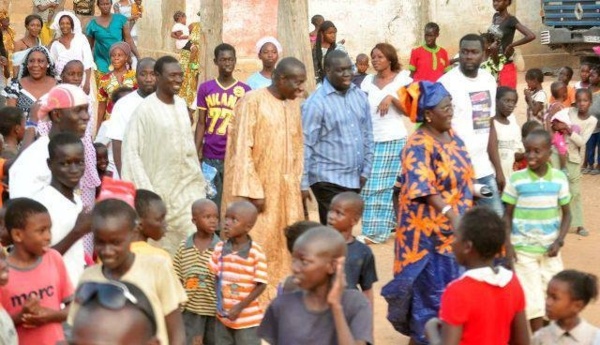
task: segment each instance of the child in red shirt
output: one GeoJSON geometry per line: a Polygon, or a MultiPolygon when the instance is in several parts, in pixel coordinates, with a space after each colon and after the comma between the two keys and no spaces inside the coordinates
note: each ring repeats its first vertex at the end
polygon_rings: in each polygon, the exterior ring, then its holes
{"type": "Polygon", "coordinates": [[[416,81],[427,80],[425,81],[435,82],[446,72],[453,67],[449,61],[447,51],[443,48],[437,45],[436,41],[440,31],[439,26],[435,23],[431,22],[426,24],[424,31],[424,38],[425,42],[420,46],[412,50],[408,69],[411,71],[411,77],[416,81]]]}
{"type": "Polygon", "coordinates": [[[67,319],[68,307],[62,310],[61,304],[70,304],[73,293],[73,288],[70,281],[61,255],[55,250],[50,248],[51,232],[51,220],[47,209],[39,202],[26,198],[11,199],[6,211],[5,220],[5,225],[12,239],[14,246],[7,260],[10,278],[8,284],[0,288],[0,298],[2,305],[10,315],[16,327],[20,344],[55,344],[65,339],[62,324],[67,319]]]}
{"type": "Polygon", "coordinates": [[[519,281],[514,273],[502,267],[493,267],[494,258],[501,252],[507,236],[503,220],[493,211],[483,207],[476,207],[465,214],[460,222],[452,248],[458,262],[468,270],[459,278],[448,285],[442,296],[440,312],[443,341],[436,326],[441,323],[436,318],[426,324],[427,335],[432,345],[441,344],[467,344],[487,345],[529,344],[527,322],[525,314],[525,297],[519,281]]]}

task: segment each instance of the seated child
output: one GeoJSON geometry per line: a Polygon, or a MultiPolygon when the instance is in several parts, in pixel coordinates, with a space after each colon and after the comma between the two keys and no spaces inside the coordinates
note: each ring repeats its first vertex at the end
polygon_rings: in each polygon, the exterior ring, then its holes
{"type": "Polygon", "coordinates": [[[26,198],[12,199],[6,210],[5,223],[11,237],[14,246],[7,260],[10,278],[7,284],[0,288],[1,303],[3,307],[10,315],[16,327],[20,344],[55,344],[65,339],[62,324],[66,319],[73,293],[73,289],[62,257],[56,250],[50,248],[51,231],[52,223],[47,209],[39,202],[26,198]],[[66,304],[66,308],[62,309],[61,304],[66,304]]]}
{"type": "Polygon", "coordinates": [[[337,344],[373,344],[373,317],[371,305],[361,293],[353,289],[346,289],[345,267],[346,241],[339,233],[323,226],[309,229],[295,241],[292,259],[292,268],[295,282],[301,290],[277,296],[269,306],[258,330],[258,334],[263,340],[272,345],[297,344],[326,345],[337,344]]]}
{"type": "MultiPolygon", "coordinates": [[[[560,68],[558,72],[557,81],[562,83],[565,85],[566,91],[565,97],[562,102],[565,108],[571,107],[575,102],[575,94],[576,88],[569,85],[574,73],[572,68],[568,66],[563,66],[565,67],[560,68]]],[[[552,94],[549,100],[549,103],[553,103],[556,99],[552,94]]]]}
{"type": "MultiPolygon", "coordinates": [[[[0,303],[0,344],[7,345],[19,345],[17,333],[13,321],[11,317],[8,313],[5,308],[4,309],[0,303]]],[[[0,287],[7,285],[9,278],[9,266],[7,262],[7,255],[4,250],[4,248],[0,248],[0,287]]]]}
{"type": "Polygon", "coordinates": [[[535,120],[541,123],[544,123],[544,116],[548,103],[548,98],[543,89],[542,84],[544,79],[543,72],[537,68],[527,70],[525,77],[527,87],[524,91],[525,99],[528,107],[527,110],[527,120],[535,120]]]}
{"type": "Polygon", "coordinates": [[[590,62],[582,62],[580,65],[580,81],[578,81],[575,85],[575,89],[588,88],[590,85],[590,76],[591,68],[592,66],[590,62]]]}
{"type": "Polygon", "coordinates": [[[494,260],[501,252],[506,239],[505,226],[502,219],[493,211],[483,207],[475,207],[463,216],[455,233],[456,237],[452,245],[452,249],[458,263],[466,268],[466,272],[447,286],[441,298],[440,316],[442,329],[442,337],[438,334],[439,328],[434,326],[440,321],[429,321],[426,327],[428,337],[432,345],[443,344],[459,344],[463,345],[474,344],[502,345],[511,344],[528,344],[528,332],[525,311],[525,297],[520,283],[515,274],[501,266],[494,267],[494,260]]]}
{"type": "Polygon", "coordinates": [[[526,155],[528,156],[528,168],[513,173],[507,181],[502,198],[505,205],[505,219],[508,235],[506,246],[506,255],[508,260],[513,260],[514,268],[525,292],[526,300],[526,312],[532,331],[536,331],[542,327],[545,305],[543,294],[549,278],[563,269],[563,263],[559,252],[564,243],[571,221],[569,184],[566,175],[549,164],[551,152],[551,136],[546,130],[534,130],[525,139],[524,143],[526,155]],[[530,207],[535,202],[536,208],[530,207]]]}
{"type": "Polygon", "coordinates": [[[258,302],[258,297],[265,291],[267,284],[267,267],[266,258],[260,245],[253,241],[248,234],[256,222],[258,215],[256,207],[248,201],[238,201],[230,204],[227,208],[222,233],[227,240],[219,242],[215,247],[210,263],[211,272],[217,277],[217,320],[215,328],[215,334],[216,344],[227,344],[238,345],[253,344],[260,345],[260,340],[257,335],[256,330],[262,320],[264,312],[258,302]]]}
{"type": "Polygon", "coordinates": [[[567,175],[566,163],[567,165],[567,156],[568,148],[565,136],[570,135],[573,130],[577,131],[577,129],[572,127],[568,109],[564,109],[553,115],[550,121],[551,125],[552,137],[552,143],[557,152],[558,152],[560,168],[567,175]]]}
{"type": "MultiPolygon", "coordinates": [[[[302,234],[311,229],[317,227],[321,226],[321,224],[317,222],[304,220],[296,222],[288,226],[284,229],[284,233],[286,238],[286,245],[290,255],[293,253],[293,247],[295,242],[302,234]]],[[[287,276],[283,282],[279,284],[277,291],[278,295],[285,293],[293,292],[299,290],[299,287],[295,284],[293,279],[293,275],[287,276]]]]}
{"type": "Polygon", "coordinates": [[[0,133],[3,138],[3,143],[2,150],[0,154],[0,157],[6,159],[15,159],[19,151],[21,141],[23,140],[26,124],[25,118],[22,111],[19,108],[7,106],[0,109],[0,133]]]}
{"type": "MultiPolygon", "coordinates": [[[[523,142],[530,132],[539,129],[544,129],[541,123],[537,121],[532,120],[525,122],[521,128],[521,136],[523,142]]],[[[514,171],[523,170],[521,169],[526,169],[528,165],[527,160],[524,154],[519,155],[515,154],[515,164],[513,168],[514,171]]],[[[504,177],[507,179],[511,176],[510,175],[504,177]]]]}
{"type": "Polygon", "coordinates": [[[75,298],[81,306],[74,318],[69,344],[132,344],[159,345],[159,341],[156,335],[157,331],[157,321],[151,303],[141,289],[131,283],[115,281],[110,281],[105,283],[83,283],[77,291],[75,298]],[[110,293],[115,299],[123,300],[123,304],[116,308],[105,300],[105,295],[110,293]]]}
{"type": "Polygon", "coordinates": [[[546,307],[546,316],[552,321],[549,325],[535,332],[531,340],[532,345],[578,344],[598,344],[600,340],[600,332],[598,328],[593,326],[578,316],[590,302],[598,297],[598,284],[597,277],[591,274],[574,270],[565,270],[555,275],[550,281],[547,288],[546,307]]]}
{"type": "MultiPolygon", "coordinates": [[[[92,213],[92,228],[95,240],[94,248],[102,263],[87,268],[80,279],[80,285],[87,282],[105,283],[112,280],[117,280],[137,285],[149,299],[153,311],[156,316],[157,328],[157,337],[161,344],[183,344],[185,340],[185,333],[179,306],[187,300],[185,293],[178,280],[169,262],[163,257],[156,255],[136,255],[130,250],[131,242],[136,225],[137,215],[134,209],[125,202],[117,199],[107,199],[96,204],[92,213]]],[[[74,318],[80,306],[76,299],[70,308],[68,323],[73,325],[74,318]]]]}
{"type": "Polygon", "coordinates": [[[356,86],[360,88],[363,81],[367,75],[367,73],[366,72],[369,66],[369,58],[366,54],[360,53],[356,58],[355,69],[356,69],[355,73],[352,78],[352,83],[356,85],[356,86]]]}
{"type": "Polygon", "coordinates": [[[373,296],[372,285],[378,280],[375,265],[375,259],[371,250],[367,245],[356,240],[352,234],[353,227],[359,222],[363,214],[364,202],[359,194],[352,192],[344,192],[335,196],[332,200],[329,211],[327,215],[327,224],[341,233],[347,244],[347,253],[345,263],[345,274],[347,278],[347,285],[349,289],[356,289],[360,288],[373,307],[373,296]]]}
{"type": "Polygon", "coordinates": [[[171,38],[176,39],[176,49],[183,49],[190,50],[189,43],[189,38],[190,32],[189,28],[186,24],[186,16],[184,12],[180,11],[176,11],[173,17],[175,23],[171,30],[171,38]]]}
{"type": "Polygon", "coordinates": [[[173,258],[173,266],[176,274],[185,289],[188,299],[184,305],[182,314],[188,343],[194,344],[215,345],[215,319],[217,303],[214,277],[211,273],[209,265],[216,245],[220,240],[215,232],[219,222],[217,205],[209,199],[199,199],[192,204],[192,222],[197,230],[180,244],[173,258]]]}
{"type": "Polygon", "coordinates": [[[168,252],[161,248],[149,244],[147,240],[159,241],[163,238],[167,230],[166,216],[167,210],[162,198],[154,192],[142,189],[137,189],[135,196],[135,209],[139,219],[138,223],[134,231],[131,246],[131,251],[136,254],[149,255],[157,255],[167,259],[168,262],[171,262],[171,258],[168,252]]]}

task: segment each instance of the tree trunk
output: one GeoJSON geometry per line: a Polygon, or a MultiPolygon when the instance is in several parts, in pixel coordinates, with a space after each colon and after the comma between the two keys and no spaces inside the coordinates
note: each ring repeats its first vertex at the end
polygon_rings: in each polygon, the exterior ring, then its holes
{"type": "Polygon", "coordinates": [[[283,47],[283,56],[291,56],[297,58],[305,64],[307,73],[306,91],[310,93],[315,89],[315,77],[310,44],[308,26],[309,28],[308,17],[308,0],[280,0],[278,4],[278,24],[277,26],[278,38],[283,47]]]}
{"type": "Polygon", "coordinates": [[[222,0],[202,0],[200,12],[201,12],[200,21],[202,25],[203,37],[204,44],[201,44],[199,55],[202,60],[200,62],[199,83],[208,80],[216,78],[219,75],[217,69],[213,62],[213,52],[215,47],[224,42],[222,41],[223,27],[223,5],[222,0]]]}

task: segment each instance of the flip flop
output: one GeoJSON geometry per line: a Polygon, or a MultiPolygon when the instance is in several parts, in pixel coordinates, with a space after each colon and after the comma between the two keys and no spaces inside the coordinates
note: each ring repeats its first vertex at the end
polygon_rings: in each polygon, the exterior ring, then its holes
{"type": "Polygon", "coordinates": [[[583,228],[578,228],[580,229],[577,229],[576,233],[580,236],[585,237],[589,236],[589,231],[587,229],[583,228]]]}

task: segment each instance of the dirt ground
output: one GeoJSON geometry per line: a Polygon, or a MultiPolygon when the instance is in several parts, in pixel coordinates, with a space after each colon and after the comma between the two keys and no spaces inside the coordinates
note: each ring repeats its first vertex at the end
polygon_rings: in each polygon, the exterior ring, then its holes
{"type": "MultiPolygon", "coordinates": [[[[598,248],[600,244],[600,203],[593,200],[599,200],[595,194],[600,192],[600,175],[593,176],[584,174],[582,184],[585,225],[590,232],[590,237],[583,237],[573,234],[568,235],[562,252],[565,268],[571,268],[590,272],[600,276],[600,252],[598,248]]],[[[392,279],[392,271],[394,256],[394,241],[391,237],[385,244],[371,246],[375,256],[379,281],[374,287],[375,294],[374,330],[376,344],[392,344],[403,345],[408,344],[408,338],[396,332],[386,318],[387,304],[380,294],[382,286],[392,279]]],[[[600,325],[600,302],[592,302],[584,311],[582,316],[595,325],[600,325]]],[[[519,105],[515,112],[520,123],[524,123],[525,115],[525,107],[523,95],[523,89],[525,85],[523,81],[523,72],[519,76],[520,81],[518,86],[519,98],[519,105]]],[[[549,95],[549,85],[556,78],[552,77],[545,77],[545,87],[549,95]]],[[[317,212],[311,212],[311,219],[318,219],[317,212]]],[[[355,232],[359,235],[361,229],[357,228],[355,232]]],[[[413,128],[410,124],[408,128],[413,128]]]]}

